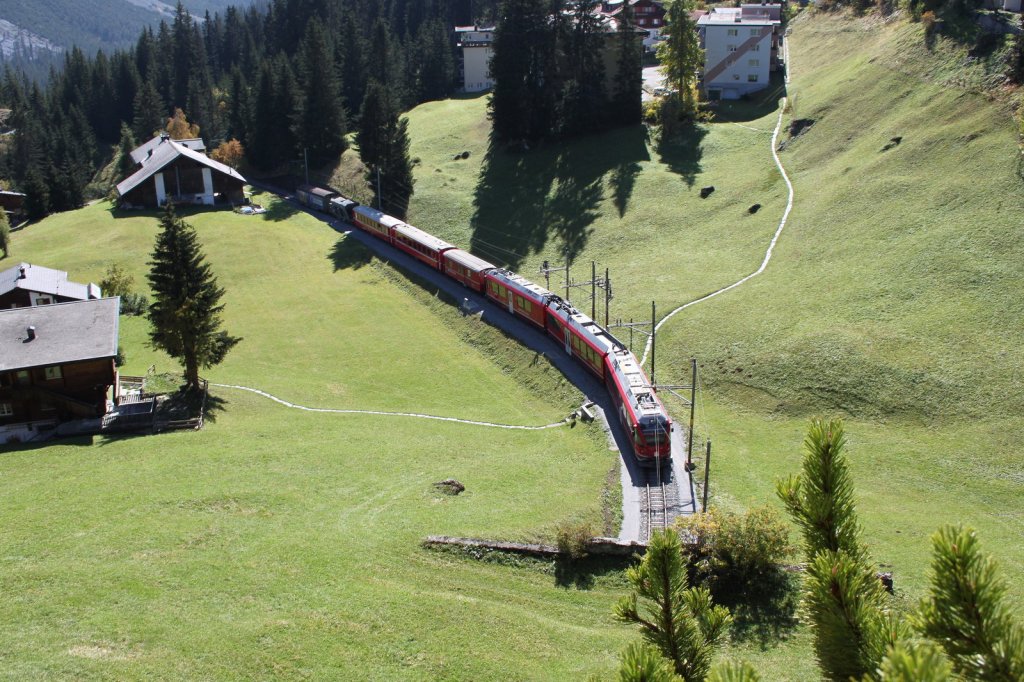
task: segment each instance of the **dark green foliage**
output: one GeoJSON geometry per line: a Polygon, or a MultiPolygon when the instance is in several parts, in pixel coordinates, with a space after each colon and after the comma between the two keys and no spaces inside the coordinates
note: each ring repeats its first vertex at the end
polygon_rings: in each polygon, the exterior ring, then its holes
{"type": "Polygon", "coordinates": [[[861,530],[854,505],[852,480],[844,451],[846,441],[841,420],[813,419],[805,439],[802,473],[778,482],[776,492],[803,533],[805,550],[809,558],[821,551],[846,552],[857,559],[865,554],[860,539],[861,530]]]}
{"type": "Polygon", "coordinates": [[[949,663],[936,646],[927,642],[918,643],[908,642],[900,642],[890,649],[883,660],[879,672],[879,678],[884,682],[946,682],[952,679],[952,671],[949,663]]]}
{"type": "Polygon", "coordinates": [[[134,282],[134,277],[129,273],[118,263],[108,266],[105,276],[99,283],[100,288],[104,297],[123,297],[131,293],[134,282]]]}
{"type": "Polygon", "coordinates": [[[297,120],[297,142],[307,151],[309,164],[317,166],[336,159],[346,146],[345,137],[347,130],[345,113],[340,98],[333,53],[328,44],[322,28],[317,23],[310,23],[301,47],[301,74],[300,105],[297,120]]]}
{"type": "Polygon", "coordinates": [[[1011,50],[1007,72],[1007,77],[1015,83],[1020,84],[1024,83],[1024,31],[1014,34],[1012,50],[1011,50]]]}
{"type": "Polygon", "coordinates": [[[622,654],[618,678],[619,682],[678,682],[681,678],[676,675],[670,662],[654,647],[644,642],[634,642],[622,654]]]}
{"type": "Polygon", "coordinates": [[[120,141],[118,145],[118,181],[122,180],[136,171],[136,165],[131,156],[131,152],[138,146],[135,138],[127,124],[122,124],[120,141]]]}
{"type": "Polygon", "coordinates": [[[933,555],[930,595],[921,603],[916,622],[923,635],[939,643],[950,659],[957,674],[969,680],[1008,682],[1024,680],[1024,631],[1015,620],[1006,596],[1006,582],[998,575],[996,563],[990,556],[983,555],[974,531],[963,527],[944,526],[933,537],[933,555]]]}
{"type": "Polygon", "coordinates": [[[782,570],[782,565],[792,553],[788,528],[778,513],[771,506],[749,509],[743,514],[723,512],[713,509],[709,512],[680,518],[677,522],[677,530],[684,537],[692,538],[694,542],[685,546],[684,553],[701,578],[716,578],[725,580],[739,589],[757,589],[760,583],[782,570]]]}
{"type": "Polygon", "coordinates": [[[885,592],[872,567],[846,553],[824,550],[817,553],[808,565],[805,581],[805,604],[814,633],[816,656],[825,678],[839,682],[875,673],[888,647],[907,636],[908,630],[904,624],[885,611],[885,592]]]}
{"type": "Polygon", "coordinates": [[[3,251],[3,257],[6,258],[10,256],[11,246],[11,234],[10,223],[6,211],[0,209],[0,251],[3,251]]]}
{"type": "Polygon", "coordinates": [[[561,552],[573,560],[583,559],[587,556],[591,539],[597,534],[591,523],[587,522],[576,522],[568,521],[560,524],[556,531],[556,544],[561,552]]]}
{"type": "Polygon", "coordinates": [[[635,17],[632,7],[628,2],[624,2],[622,10],[619,16],[620,21],[618,29],[618,56],[615,83],[611,106],[611,117],[614,125],[633,125],[641,122],[642,114],[642,57],[643,45],[636,33],[635,17]]]}
{"type": "Polygon", "coordinates": [[[861,532],[853,499],[853,487],[844,450],[846,441],[841,420],[813,419],[808,430],[801,474],[778,482],[777,491],[794,521],[802,529],[808,563],[804,602],[813,630],[816,657],[825,677],[838,682],[875,674],[888,647],[907,637],[906,627],[888,612],[885,593],[861,542],[861,532]]]}
{"type": "Polygon", "coordinates": [[[417,101],[441,100],[449,96],[453,89],[455,66],[449,34],[450,30],[438,18],[422,23],[416,40],[415,51],[416,57],[413,62],[415,73],[414,81],[417,101]]]}
{"type": "Polygon", "coordinates": [[[49,189],[43,176],[37,168],[33,167],[28,170],[22,185],[25,196],[25,211],[29,220],[36,221],[41,219],[49,213],[50,206],[49,189]]]}
{"type": "Polygon", "coordinates": [[[387,213],[401,218],[405,216],[413,189],[412,164],[409,155],[409,141],[406,118],[400,117],[395,99],[390,90],[376,81],[371,79],[364,98],[357,138],[361,159],[368,169],[367,179],[374,191],[374,203],[387,213]]]}
{"type": "Polygon", "coordinates": [[[148,141],[164,126],[167,112],[166,106],[156,89],[154,83],[150,80],[146,80],[140,87],[133,102],[133,133],[136,140],[148,141]]]}
{"type": "Polygon", "coordinates": [[[615,612],[619,620],[638,624],[645,640],[659,650],[672,664],[676,673],[687,682],[703,681],[709,672],[715,651],[725,638],[731,619],[727,609],[712,604],[710,592],[705,588],[689,588],[679,537],[673,530],[654,533],[649,542],[647,551],[639,565],[627,569],[627,578],[634,592],[618,602],[615,612]]]}
{"type": "Polygon", "coordinates": [[[742,662],[726,661],[715,666],[712,670],[708,678],[708,682],[760,682],[760,677],[753,666],[746,662],[742,662]]]}
{"type": "Polygon", "coordinates": [[[682,106],[682,115],[691,116],[696,112],[696,78],[703,61],[703,51],[699,45],[697,28],[689,13],[694,9],[694,0],[673,0],[666,8],[665,27],[661,33],[666,39],[657,46],[658,61],[664,66],[665,82],[678,93],[682,106]]]}
{"type": "Polygon", "coordinates": [[[184,364],[186,388],[199,389],[199,367],[208,368],[220,363],[226,355],[241,339],[221,330],[221,314],[224,308],[220,301],[224,293],[201,252],[195,230],[176,215],[172,203],[168,202],[161,223],[162,230],[157,237],[147,277],[154,297],[148,316],[151,323],[150,340],[153,347],[164,351],[184,364]]]}

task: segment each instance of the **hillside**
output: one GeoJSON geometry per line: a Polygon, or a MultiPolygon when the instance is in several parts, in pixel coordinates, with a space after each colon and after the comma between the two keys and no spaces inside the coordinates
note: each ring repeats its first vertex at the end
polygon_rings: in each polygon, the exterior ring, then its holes
{"type": "MultiPolygon", "coordinates": [[[[0,0],[0,19],[12,26],[3,25],[2,46],[7,57],[18,42],[33,46],[38,55],[47,51],[65,50],[76,44],[88,54],[102,48],[108,54],[116,48],[124,48],[135,44],[142,29],[173,18],[176,3],[157,0],[50,0],[46,2],[19,2],[12,0],[0,0]]],[[[222,11],[230,5],[243,6],[253,3],[230,0],[183,0],[181,4],[195,16],[201,18],[206,11],[214,12],[222,11]]]]}
{"type": "MultiPolygon", "coordinates": [[[[706,431],[720,455],[714,477],[719,504],[741,506],[773,497],[773,477],[796,469],[806,417],[817,413],[846,416],[869,536],[879,560],[893,567],[911,595],[922,590],[929,536],[942,521],[972,523],[1013,577],[1024,577],[1024,556],[1017,549],[1024,526],[1019,487],[1024,477],[1016,452],[1024,445],[1021,316],[1023,194],[1013,113],[1003,99],[973,89],[985,80],[984,65],[944,38],[928,51],[920,24],[807,14],[794,23],[790,44],[793,74],[784,126],[799,118],[815,121],[781,153],[797,190],[793,213],[766,274],[725,295],[686,311],[664,327],[658,346],[659,380],[684,383],[688,357],[700,359],[706,431]]],[[[518,155],[488,149],[484,99],[426,104],[412,114],[413,155],[420,159],[412,221],[533,277],[544,258],[557,265],[570,253],[577,280],[588,279],[591,259],[610,269],[615,288],[611,318],[646,319],[652,298],[662,313],[755,271],[784,207],[786,191],[768,150],[779,109],[770,101],[724,110],[719,121],[696,129],[683,142],[661,149],[639,128],[518,155]],[[717,192],[701,201],[698,188],[712,184],[717,192]],[[450,160],[462,148],[471,151],[470,160],[450,160]]],[[[589,291],[574,294],[589,309],[589,291]]]]}

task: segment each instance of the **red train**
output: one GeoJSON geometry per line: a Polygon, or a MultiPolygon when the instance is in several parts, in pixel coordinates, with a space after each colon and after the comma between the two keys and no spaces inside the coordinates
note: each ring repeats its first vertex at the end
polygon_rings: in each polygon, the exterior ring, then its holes
{"type": "Polygon", "coordinates": [[[358,227],[489,298],[515,315],[546,331],[583,366],[604,382],[615,403],[622,424],[630,435],[637,460],[645,466],[670,463],[672,422],[634,355],[607,330],[557,295],[517,274],[497,266],[398,219],[344,197],[333,191],[305,185],[296,191],[297,198],[308,207],[327,212],[358,227]]]}

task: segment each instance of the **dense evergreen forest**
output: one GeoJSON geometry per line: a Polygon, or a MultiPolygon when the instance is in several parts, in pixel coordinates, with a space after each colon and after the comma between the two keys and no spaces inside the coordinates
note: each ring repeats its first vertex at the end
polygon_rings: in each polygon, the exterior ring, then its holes
{"type": "Polygon", "coordinates": [[[145,141],[164,126],[177,108],[183,110],[210,147],[233,138],[241,141],[254,168],[269,171],[306,153],[312,166],[336,159],[345,146],[345,135],[359,117],[367,92],[373,92],[372,109],[386,120],[420,102],[447,97],[455,87],[455,49],[452,26],[495,17],[497,3],[484,0],[274,0],[264,8],[229,9],[197,19],[180,3],[173,20],[143,31],[131,49],[90,54],[73,47],[43,86],[7,67],[0,83],[0,102],[12,112],[7,125],[14,130],[0,159],[0,178],[28,194],[28,212],[32,218],[82,205],[99,165],[110,159],[113,146],[145,141]]]}

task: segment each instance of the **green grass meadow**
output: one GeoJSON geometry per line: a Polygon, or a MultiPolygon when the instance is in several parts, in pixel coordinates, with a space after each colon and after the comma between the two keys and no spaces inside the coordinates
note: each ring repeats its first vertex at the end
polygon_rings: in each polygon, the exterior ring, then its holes
{"type": "MultiPolygon", "coordinates": [[[[602,518],[601,499],[616,460],[595,428],[512,431],[400,418],[303,413],[244,392],[215,388],[213,420],[202,432],[28,446],[0,455],[0,675],[12,678],[69,678],[609,679],[634,631],[612,621],[611,606],[626,590],[620,567],[597,566],[582,573],[536,561],[481,559],[420,548],[428,533],[530,539],[550,536],[559,521],[602,518]],[[467,485],[459,497],[439,495],[430,484],[451,476],[467,485]]],[[[798,470],[806,422],[812,415],[844,416],[865,538],[880,567],[894,572],[898,607],[909,609],[926,590],[931,535],[944,522],[962,522],[978,528],[983,547],[997,556],[1015,601],[1024,599],[1024,479],[1022,281],[1024,195],[1017,135],[1005,94],[983,91],[988,65],[943,37],[926,51],[922,27],[902,21],[803,13],[791,26],[789,102],[782,121],[813,120],[780,154],[796,189],[795,207],[767,271],[743,286],[678,314],[658,335],[658,379],[686,384],[690,356],[700,364],[698,430],[713,442],[712,499],[720,507],[740,509],[774,500],[774,479],[798,470]]],[[[416,181],[409,222],[541,282],[540,263],[571,261],[574,280],[589,279],[591,260],[612,271],[612,319],[646,319],[653,298],[661,314],[757,270],[786,203],[787,191],[768,148],[783,92],[780,85],[753,102],[722,106],[716,121],[691,128],[680,140],[659,142],[643,126],[517,153],[490,148],[485,96],[424,104],[408,114],[416,181]]],[[[252,386],[311,407],[412,411],[512,424],[554,423],[576,407],[581,396],[549,365],[385,265],[322,223],[263,196],[271,211],[261,218],[207,211],[189,215],[226,292],[225,326],[245,339],[208,377],[214,382],[252,386]]],[[[14,258],[68,270],[76,281],[98,281],[112,261],[125,264],[142,288],[156,215],[113,216],[105,203],[15,233],[14,258]]],[[[809,632],[795,623],[747,613],[725,655],[751,659],[765,680],[817,679],[809,632]]],[[[144,320],[121,318],[128,374],[173,370],[174,362],[147,348],[144,320]]],[[[571,298],[590,311],[581,289],[571,298]]],[[[679,420],[684,406],[668,399],[679,420]]]]}

